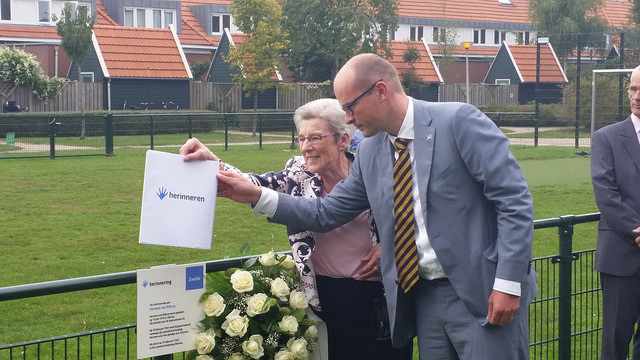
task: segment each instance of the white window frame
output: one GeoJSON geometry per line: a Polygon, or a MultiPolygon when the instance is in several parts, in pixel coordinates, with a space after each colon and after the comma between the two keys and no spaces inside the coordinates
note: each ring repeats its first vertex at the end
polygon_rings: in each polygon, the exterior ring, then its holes
{"type": "Polygon", "coordinates": [[[506,41],[507,33],[506,31],[496,30],[494,30],[494,44],[502,44],[502,42],[506,41]]]}
{"type": "Polygon", "coordinates": [[[494,82],[495,85],[510,85],[510,79],[495,79],[494,82]]]}
{"type": "Polygon", "coordinates": [[[51,6],[52,8],[51,0],[38,0],[37,5],[37,18],[39,23],[50,23],[51,21],[51,6]],[[47,6],[46,13],[43,14],[42,11],[43,10],[40,6],[45,5],[47,6]],[[46,20],[43,20],[43,15],[46,15],[46,20]]]}
{"type": "Polygon", "coordinates": [[[82,7],[87,8],[87,12],[90,16],[91,14],[91,9],[89,4],[85,3],[78,3],[78,1],[65,1],[62,8],[66,8],[66,5],[69,4],[71,5],[72,15],[72,19],[75,20],[77,12],[77,9],[82,7]]]}
{"type": "Polygon", "coordinates": [[[411,26],[410,29],[410,41],[420,41],[424,36],[424,27],[422,26],[411,26]]]}
{"type": "Polygon", "coordinates": [[[160,11],[160,28],[168,28],[169,25],[175,23],[176,15],[175,11],[171,9],[157,8],[131,7],[124,7],[124,15],[123,22],[125,26],[152,28],[156,28],[156,22],[153,15],[160,11]],[[127,18],[127,13],[129,13],[129,17],[131,17],[131,23],[128,23],[127,18]],[[170,15],[171,23],[167,23],[167,16],[170,15]],[[145,24],[139,24],[142,20],[145,24]]]}
{"type": "Polygon", "coordinates": [[[214,35],[220,35],[223,33],[224,29],[225,17],[228,17],[229,24],[229,28],[231,28],[232,24],[232,18],[230,14],[216,13],[212,13],[211,16],[211,34],[214,35]],[[213,22],[213,20],[216,16],[218,19],[219,28],[218,29],[214,29],[213,22]]]}
{"type": "Polygon", "coordinates": [[[95,76],[94,72],[81,72],[80,75],[80,82],[95,82],[95,76]],[[85,81],[85,79],[88,80],[90,81],[85,81]]]}
{"type": "Polygon", "coordinates": [[[474,44],[486,44],[486,29],[475,29],[473,30],[474,34],[474,44]]]}

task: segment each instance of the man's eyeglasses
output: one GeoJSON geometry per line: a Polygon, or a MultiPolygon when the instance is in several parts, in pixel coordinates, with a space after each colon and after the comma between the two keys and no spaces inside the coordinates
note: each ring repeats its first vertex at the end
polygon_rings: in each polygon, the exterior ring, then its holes
{"type": "Polygon", "coordinates": [[[312,135],[307,137],[303,136],[299,136],[295,138],[295,142],[301,146],[306,142],[308,141],[309,144],[313,145],[317,144],[321,142],[326,138],[335,134],[335,133],[331,132],[333,133],[329,133],[322,135],[312,135]]]}
{"type": "Polygon", "coordinates": [[[352,116],[354,112],[352,108],[362,97],[368,93],[375,87],[378,82],[383,81],[382,78],[374,83],[359,95],[352,101],[342,106],[343,111],[347,112],[348,111],[352,116]]]}

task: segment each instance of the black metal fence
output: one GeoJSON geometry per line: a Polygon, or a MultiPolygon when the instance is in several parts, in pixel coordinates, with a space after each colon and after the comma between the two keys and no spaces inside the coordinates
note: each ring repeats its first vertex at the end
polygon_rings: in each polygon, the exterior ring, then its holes
{"type": "MultiPolygon", "coordinates": [[[[559,236],[559,251],[557,255],[533,259],[533,264],[538,274],[538,296],[529,308],[530,326],[530,352],[532,360],[571,359],[579,360],[599,359],[601,326],[601,294],[598,275],[593,269],[594,250],[573,252],[572,247],[573,230],[575,225],[599,220],[599,213],[579,215],[571,215],[535,221],[534,229],[557,228],[559,236]]],[[[0,345],[0,359],[127,359],[136,357],[135,323],[113,328],[61,336],[12,344],[0,345]]],[[[14,300],[33,297],[136,283],[136,271],[119,273],[0,288],[0,301],[14,300]]],[[[219,271],[242,264],[246,257],[207,262],[206,272],[219,271]]],[[[170,354],[161,359],[184,359],[186,354],[170,354]]]]}
{"type": "Polygon", "coordinates": [[[143,112],[139,113],[119,113],[75,115],[66,114],[46,115],[17,114],[0,117],[0,159],[21,158],[50,158],[76,156],[107,156],[114,155],[118,149],[136,147],[153,149],[157,147],[179,146],[191,137],[196,136],[206,143],[224,145],[227,150],[229,143],[248,144],[256,144],[260,149],[264,143],[289,143],[293,146],[295,131],[292,112],[232,113],[203,112],[199,113],[175,112],[162,112],[158,113],[143,112]]]}

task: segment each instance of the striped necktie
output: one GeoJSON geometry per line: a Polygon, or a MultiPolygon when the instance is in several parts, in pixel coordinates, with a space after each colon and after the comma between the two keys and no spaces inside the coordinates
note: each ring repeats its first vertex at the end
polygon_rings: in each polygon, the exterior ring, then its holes
{"type": "Polygon", "coordinates": [[[412,178],[411,161],[407,147],[409,140],[407,139],[397,138],[394,143],[399,155],[394,165],[393,194],[394,194],[395,238],[395,254],[399,284],[402,289],[406,293],[418,282],[418,276],[417,251],[415,241],[414,219],[412,185],[412,178]]]}

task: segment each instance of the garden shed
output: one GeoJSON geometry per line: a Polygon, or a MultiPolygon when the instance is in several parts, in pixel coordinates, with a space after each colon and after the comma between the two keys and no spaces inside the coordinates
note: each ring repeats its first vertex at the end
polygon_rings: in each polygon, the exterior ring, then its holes
{"type": "MultiPolygon", "coordinates": [[[[191,72],[173,26],[166,29],[136,28],[106,25],[95,25],[93,29],[93,52],[81,65],[80,81],[101,82],[103,86],[104,110],[124,109],[189,109],[191,72]]],[[[78,80],[77,64],[72,64],[69,74],[70,79],[78,80]]]]}
{"type": "Polygon", "coordinates": [[[518,103],[523,104],[530,103],[536,99],[536,85],[538,85],[538,102],[543,103],[554,103],[561,102],[563,98],[563,87],[568,81],[564,71],[551,44],[539,44],[539,74],[537,70],[538,45],[509,45],[504,41],[485,77],[484,83],[494,85],[519,85],[518,103]]]}

